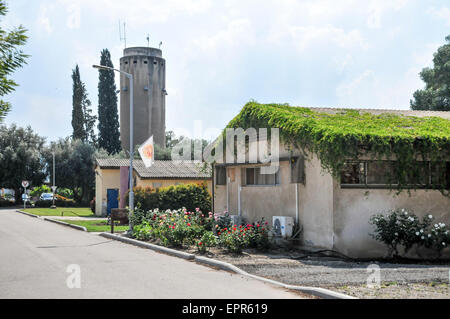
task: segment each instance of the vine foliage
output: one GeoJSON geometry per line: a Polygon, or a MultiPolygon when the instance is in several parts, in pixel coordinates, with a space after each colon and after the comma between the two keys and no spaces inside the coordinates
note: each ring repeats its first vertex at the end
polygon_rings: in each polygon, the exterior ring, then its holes
{"type": "MultiPolygon", "coordinates": [[[[226,128],[279,128],[281,141],[287,145],[292,145],[306,152],[315,153],[320,160],[323,169],[339,179],[340,173],[346,162],[367,157],[371,160],[388,160],[393,161],[395,172],[390,187],[400,192],[404,189],[415,189],[419,187],[414,182],[424,168],[422,161],[429,161],[443,174],[445,170],[446,161],[450,160],[450,120],[435,116],[425,117],[417,117],[391,113],[384,113],[377,115],[371,113],[349,109],[338,109],[333,113],[327,113],[303,107],[293,107],[286,104],[260,104],[252,100],[246,104],[238,115],[228,124],[226,128]]],[[[435,184],[433,188],[438,189],[445,195],[450,196],[444,179],[439,185],[435,184]]]]}

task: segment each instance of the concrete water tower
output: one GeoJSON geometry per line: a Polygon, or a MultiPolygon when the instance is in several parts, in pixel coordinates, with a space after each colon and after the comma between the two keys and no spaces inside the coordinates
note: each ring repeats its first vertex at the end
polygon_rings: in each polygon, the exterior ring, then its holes
{"type": "MultiPolygon", "coordinates": [[[[146,141],[149,137],[153,135],[155,144],[165,147],[165,97],[167,94],[165,84],[165,61],[162,57],[162,50],[149,47],[131,47],[124,49],[124,55],[120,60],[120,70],[132,74],[134,79],[134,144],[139,145],[146,141]]],[[[127,78],[121,74],[120,81],[120,132],[122,148],[127,151],[129,150],[130,136],[130,107],[129,102],[130,96],[129,83],[127,78]]]]}

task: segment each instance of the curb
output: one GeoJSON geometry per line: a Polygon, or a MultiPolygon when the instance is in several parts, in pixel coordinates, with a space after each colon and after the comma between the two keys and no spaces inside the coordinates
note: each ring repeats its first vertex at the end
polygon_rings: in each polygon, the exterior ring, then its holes
{"type": "Polygon", "coordinates": [[[62,225],[66,226],[79,230],[86,232],[88,232],[87,231],[86,227],[77,225],[71,224],[57,220],[45,217],[43,219],[47,221],[48,221],[62,225]]]}
{"type": "Polygon", "coordinates": [[[116,235],[108,233],[101,233],[100,236],[145,248],[154,250],[193,261],[210,266],[216,267],[223,270],[229,271],[248,277],[268,283],[285,288],[286,289],[294,290],[326,299],[359,299],[354,297],[323,288],[289,285],[276,281],[262,277],[250,274],[235,266],[229,263],[224,262],[209,258],[192,254],[182,252],[172,249],[148,243],[142,242],[137,240],[116,235]]]}
{"type": "Polygon", "coordinates": [[[189,260],[193,260],[195,259],[195,255],[191,254],[160,246],[148,243],[125,237],[119,236],[114,234],[106,233],[102,232],[100,236],[110,239],[117,240],[126,243],[141,247],[141,248],[145,248],[157,251],[178,257],[189,260]]]}
{"type": "Polygon", "coordinates": [[[41,217],[40,216],[25,212],[20,210],[16,210],[16,212],[32,217],[37,218],[41,217]]]}

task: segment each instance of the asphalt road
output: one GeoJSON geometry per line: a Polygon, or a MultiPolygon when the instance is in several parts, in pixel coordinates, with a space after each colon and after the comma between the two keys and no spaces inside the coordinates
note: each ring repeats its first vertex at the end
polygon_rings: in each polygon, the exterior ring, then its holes
{"type": "Polygon", "coordinates": [[[0,298],[157,298],[196,299],[200,298],[211,299],[257,299],[300,298],[300,295],[256,280],[203,266],[195,263],[107,239],[94,234],[86,233],[39,219],[26,216],[11,210],[0,210],[0,298]],[[78,281],[79,277],[80,288],[76,288],[78,281]]]}

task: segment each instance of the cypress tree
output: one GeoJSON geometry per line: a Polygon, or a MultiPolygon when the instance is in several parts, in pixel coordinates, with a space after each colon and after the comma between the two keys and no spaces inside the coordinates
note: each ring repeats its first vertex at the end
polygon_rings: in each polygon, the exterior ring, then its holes
{"type": "Polygon", "coordinates": [[[90,109],[91,103],[89,99],[85,85],[81,80],[78,64],[73,71],[72,75],[73,83],[73,100],[72,121],[73,133],[72,135],[73,139],[78,139],[85,143],[96,145],[96,138],[94,128],[97,117],[91,114],[92,110],[90,109]]]}
{"type": "Polygon", "coordinates": [[[79,69],[78,64],[72,72],[73,86],[73,98],[72,121],[73,133],[72,135],[73,139],[79,139],[85,141],[86,139],[86,135],[84,127],[84,117],[82,103],[83,92],[79,69]]]}
{"type": "MultiPolygon", "coordinates": [[[[110,154],[115,154],[120,152],[121,148],[119,126],[119,121],[116,90],[114,71],[104,70],[99,69],[98,99],[98,107],[99,121],[98,126],[99,134],[98,139],[99,147],[103,148],[110,154]]],[[[112,62],[110,53],[108,49],[104,49],[101,53],[100,65],[113,68],[114,67],[112,62]]]]}

